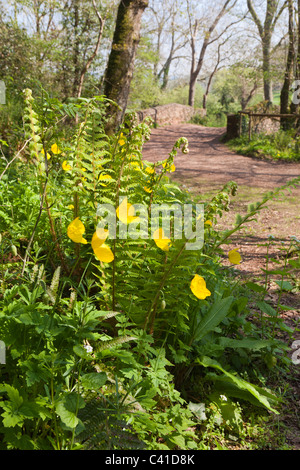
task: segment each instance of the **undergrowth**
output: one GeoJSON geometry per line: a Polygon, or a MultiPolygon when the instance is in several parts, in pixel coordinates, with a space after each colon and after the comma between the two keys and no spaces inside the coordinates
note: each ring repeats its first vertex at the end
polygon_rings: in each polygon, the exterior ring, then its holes
{"type": "Polygon", "coordinates": [[[0,421],[1,449],[147,449],[204,449],[225,447],[228,440],[242,440],[255,431],[244,423],[250,407],[255,412],[279,415],[283,398],[268,388],[264,378],[271,368],[275,375],[290,364],[285,344],[277,339],[275,332],[283,326],[263,297],[264,287],[246,286],[262,295],[259,306],[264,318],[263,324],[251,321],[248,294],[235,274],[234,265],[241,262],[240,254],[234,249],[230,254],[231,267],[222,265],[222,248],[239,229],[256,217],[269,201],[299,183],[300,177],[265,195],[262,200],[251,205],[245,217],[238,215],[233,229],[221,232],[214,229],[216,217],[228,209],[238,189],[234,182],[230,182],[199,211],[189,194],[170,181],[168,174],[176,170],[174,160],[178,152],[188,153],[188,142],[183,138],[179,139],[168,156],[154,164],[142,160],[143,143],[151,136],[151,122],[136,123],[135,114],[129,114],[117,133],[110,138],[104,132],[106,100],[101,96],[62,104],[45,94],[43,98],[35,101],[30,90],[26,90],[23,144],[11,159],[2,158],[0,170],[0,338],[5,347],[5,360],[0,366],[0,421]],[[164,238],[161,227],[153,234],[147,221],[157,206],[172,207],[171,219],[160,213],[159,221],[171,220],[171,231],[164,238]],[[189,206],[191,227],[181,238],[175,236],[181,208],[189,206]],[[192,250],[190,243],[201,233],[205,235],[192,250]],[[78,123],[67,127],[64,123],[74,121],[78,123]]]}
{"type": "Polygon", "coordinates": [[[254,134],[249,142],[249,136],[245,135],[238,138],[230,140],[227,144],[230,148],[239,154],[261,158],[268,158],[277,161],[283,160],[284,161],[300,161],[300,145],[299,136],[296,135],[295,130],[291,131],[280,131],[270,135],[264,134],[254,134]]]}

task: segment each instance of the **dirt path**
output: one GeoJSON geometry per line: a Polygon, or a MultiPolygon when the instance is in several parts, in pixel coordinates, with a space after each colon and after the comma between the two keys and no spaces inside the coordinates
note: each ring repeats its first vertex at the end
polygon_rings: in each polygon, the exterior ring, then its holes
{"type": "Polygon", "coordinates": [[[233,180],[240,185],[253,186],[267,190],[279,186],[292,178],[300,175],[300,163],[292,164],[259,160],[254,158],[237,155],[220,142],[220,138],[224,134],[225,128],[210,128],[189,124],[185,124],[177,126],[170,126],[152,130],[151,140],[145,145],[143,155],[146,160],[153,161],[165,158],[178,138],[183,137],[188,138],[190,153],[186,156],[179,153],[176,159],[176,176],[185,178],[188,185],[190,178],[196,177],[211,189],[213,185],[220,188],[220,184],[233,180]]]}
{"type": "MultiPolygon", "coordinates": [[[[277,162],[238,155],[232,151],[220,141],[225,132],[225,128],[210,128],[189,124],[153,129],[150,141],[145,144],[143,152],[143,159],[153,162],[166,158],[179,137],[187,137],[189,144],[189,153],[185,155],[179,152],[175,159],[176,171],[170,175],[175,180],[191,191],[197,198],[197,202],[205,202],[211,199],[228,181],[235,181],[238,185],[238,195],[232,199],[231,210],[218,220],[217,228],[232,228],[237,213],[245,214],[249,203],[254,203],[260,200],[265,193],[282,185],[300,175],[300,163],[277,162]]],[[[242,274],[260,275],[265,263],[266,248],[261,246],[271,234],[281,245],[283,241],[288,244],[292,235],[300,239],[300,185],[290,192],[286,192],[281,198],[271,201],[266,208],[259,215],[256,221],[246,226],[233,241],[241,250],[243,257],[243,262],[239,268],[242,274]]],[[[275,246],[272,252],[277,251],[275,246]]]]}
{"type": "MultiPolygon", "coordinates": [[[[290,180],[300,175],[300,163],[277,162],[237,155],[220,141],[225,129],[221,128],[209,128],[188,124],[153,129],[150,141],[145,144],[143,152],[144,159],[153,162],[167,157],[177,139],[181,137],[187,137],[189,144],[189,154],[185,155],[179,152],[175,159],[176,171],[170,176],[175,180],[183,185],[197,196],[197,201],[204,202],[211,199],[228,181],[235,181],[239,187],[237,195],[232,201],[232,210],[217,222],[224,228],[231,227],[234,222],[237,213],[242,214],[246,212],[249,203],[254,203],[261,200],[262,195],[284,184],[290,180]]],[[[248,244],[254,245],[267,239],[268,235],[273,235],[276,239],[287,240],[293,235],[300,239],[300,185],[280,199],[270,202],[267,208],[260,213],[257,223],[253,223],[241,232],[248,235],[244,252],[244,263],[241,267],[241,271],[255,273],[260,271],[259,252],[264,256],[264,250],[253,247],[248,255],[248,244]]]]}
{"type": "MultiPolygon", "coordinates": [[[[176,171],[170,176],[194,194],[197,202],[207,202],[229,181],[235,181],[239,186],[237,196],[232,199],[230,211],[217,221],[216,228],[231,228],[235,221],[236,213],[246,214],[248,204],[261,201],[261,196],[300,175],[300,163],[283,163],[237,155],[220,141],[225,129],[204,127],[188,124],[171,126],[154,129],[150,141],[144,146],[143,159],[153,162],[166,158],[178,138],[185,137],[189,140],[189,154],[183,155],[180,151],[175,159],[176,171]]],[[[238,233],[224,249],[224,264],[228,263],[226,252],[233,248],[238,248],[242,256],[242,262],[237,268],[243,277],[261,280],[264,274],[262,270],[266,267],[266,243],[270,234],[274,237],[274,243],[269,254],[276,262],[270,263],[269,269],[278,269],[278,261],[282,265],[283,248],[288,246],[293,235],[300,239],[300,185],[289,193],[287,191],[280,198],[270,202],[257,218],[238,233]]],[[[281,420],[286,437],[286,443],[296,450],[300,450],[300,424],[298,415],[300,390],[300,365],[293,367],[290,384],[291,388],[289,404],[281,420]]],[[[282,304],[290,306],[291,310],[282,313],[283,321],[293,329],[298,325],[294,331],[293,340],[300,339],[299,327],[300,311],[300,292],[294,294],[285,292],[281,300],[282,304]]],[[[277,286],[274,281],[269,284],[269,295],[267,299],[276,308],[278,295],[276,290],[277,286]]],[[[291,345],[291,339],[287,335],[284,339],[291,345]]],[[[299,270],[296,274],[299,279],[299,270]]]]}

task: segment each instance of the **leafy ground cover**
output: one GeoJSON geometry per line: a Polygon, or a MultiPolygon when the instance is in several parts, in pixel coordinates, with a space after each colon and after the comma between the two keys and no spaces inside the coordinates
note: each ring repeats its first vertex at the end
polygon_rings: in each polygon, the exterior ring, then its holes
{"type": "MultiPolygon", "coordinates": [[[[236,269],[240,265],[241,256],[234,238],[244,226],[255,219],[269,202],[298,185],[300,178],[294,178],[250,207],[246,214],[237,215],[232,227],[216,227],[218,218],[226,213],[237,192],[237,184],[231,181],[206,201],[204,214],[196,212],[196,196],[169,178],[176,173],[176,155],[188,156],[188,140],[184,137],[176,138],[169,152],[154,162],[143,159],[143,149],[151,134],[148,122],[137,125],[133,115],[128,115],[118,134],[109,137],[103,132],[105,101],[102,97],[81,100],[79,104],[63,104],[46,96],[35,101],[30,90],[25,90],[24,143],[19,150],[4,149],[0,175],[0,230],[1,236],[0,337],[6,348],[6,362],[1,365],[0,404],[1,449],[147,449],[172,449],[269,448],[270,438],[264,429],[267,423],[280,417],[285,405],[286,391],[277,388],[277,381],[292,365],[289,349],[280,334],[291,333],[279,314],[287,284],[279,284],[280,300],[276,308],[267,300],[269,283],[242,283],[236,269]],[[155,205],[192,206],[193,232],[178,239],[175,234],[176,215],[172,216],[171,236],[164,236],[162,229],[151,234],[149,226],[142,223],[155,205]],[[203,224],[204,242],[201,249],[187,249],[197,224],[203,224]],[[233,244],[228,253],[223,248],[231,240],[233,244]]],[[[289,283],[288,292],[298,288],[290,268],[298,269],[298,239],[294,239],[288,251],[294,264],[285,265],[284,281],[289,283]]],[[[272,443],[278,448],[287,448],[275,433],[272,443]]]]}
{"type": "Polygon", "coordinates": [[[300,157],[299,136],[297,136],[295,131],[284,132],[283,130],[271,135],[261,134],[254,134],[250,141],[247,135],[234,139],[228,142],[228,147],[239,154],[261,158],[271,159],[276,161],[280,160],[287,161],[299,161],[300,157]]]}

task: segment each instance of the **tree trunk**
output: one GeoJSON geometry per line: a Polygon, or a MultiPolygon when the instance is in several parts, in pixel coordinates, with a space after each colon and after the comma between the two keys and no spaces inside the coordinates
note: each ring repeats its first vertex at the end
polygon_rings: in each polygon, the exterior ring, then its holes
{"type": "Polygon", "coordinates": [[[195,101],[195,92],[197,80],[198,74],[194,73],[191,73],[190,77],[189,86],[189,93],[188,102],[189,106],[190,106],[194,107],[195,101]]]}
{"type": "MultiPolygon", "coordinates": [[[[289,93],[291,82],[291,77],[293,68],[295,48],[294,39],[294,17],[293,0],[288,0],[289,16],[289,43],[284,81],[281,92],[280,99],[280,114],[289,114],[289,93]]],[[[289,124],[292,124],[292,120],[281,118],[281,126],[285,129],[289,127],[289,124]]]]}
{"type": "Polygon", "coordinates": [[[263,41],[263,71],[264,93],[264,98],[270,105],[273,101],[273,86],[271,74],[271,57],[270,52],[271,46],[271,42],[270,38],[264,38],[263,41]]]}
{"type": "Polygon", "coordinates": [[[148,0],[121,0],[119,5],[113,41],[104,80],[104,95],[119,106],[109,105],[107,112],[108,121],[106,127],[106,132],[111,135],[121,123],[126,110],[131,81],[133,75],[136,52],[140,37],[140,33],[141,19],[143,12],[148,5],[148,0]]]}
{"type": "MultiPolygon", "coordinates": [[[[297,33],[298,37],[298,46],[295,59],[295,70],[294,79],[296,80],[300,80],[300,0],[298,0],[298,29],[297,33]]],[[[299,105],[296,100],[291,103],[291,113],[295,113],[296,114],[298,113],[299,105]]],[[[295,124],[298,125],[299,123],[295,124]]]]}
{"type": "Polygon", "coordinates": [[[278,2],[274,0],[267,0],[266,11],[266,15],[263,23],[253,6],[252,0],[247,0],[247,5],[253,20],[257,27],[261,41],[262,47],[263,68],[264,91],[264,98],[270,105],[273,101],[272,79],[271,68],[271,55],[272,51],[271,46],[271,42],[275,27],[278,20],[283,12],[287,2],[284,2],[280,8],[278,2]]]}

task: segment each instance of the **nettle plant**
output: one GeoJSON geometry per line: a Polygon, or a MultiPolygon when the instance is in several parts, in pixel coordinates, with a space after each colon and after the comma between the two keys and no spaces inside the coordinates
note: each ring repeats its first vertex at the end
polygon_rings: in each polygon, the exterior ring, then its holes
{"type": "MultiPolygon", "coordinates": [[[[64,105],[46,97],[37,104],[30,91],[26,89],[25,134],[27,149],[7,170],[20,191],[27,186],[29,214],[14,214],[14,225],[9,227],[12,195],[8,178],[0,182],[4,192],[5,234],[1,243],[2,257],[0,336],[7,346],[8,361],[3,371],[1,429],[9,448],[117,448],[122,438],[129,446],[135,431],[148,448],[197,448],[197,436],[188,428],[203,421],[203,413],[195,413],[196,406],[188,405],[183,398],[194,385],[207,384],[217,392],[252,402],[275,412],[278,399],[270,392],[249,382],[243,375],[244,368],[251,365],[251,353],[272,351],[280,347],[275,338],[262,339],[248,320],[248,299],[242,293],[231,269],[222,266],[222,245],[245,223],[251,220],[277,192],[267,195],[262,202],[250,207],[247,216],[238,216],[235,227],[227,232],[218,232],[213,228],[216,217],[229,208],[230,197],[235,195],[237,186],[230,182],[199,214],[189,194],[170,181],[169,174],[175,170],[175,158],[179,152],[188,153],[188,141],[184,138],[178,139],[168,157],[155,163],[145,162],[142,157],[143,144],[151,137],[150,122],[137,123],[134,113],[127,115],[117,134],[110,137],[104,133],[105,98],[98,97],[64,105]],[[134,226],[138,227],[142,219],[139,211],[151,218],[152,209],[158,205],[189,206],[192,223],[190,235],[174,236],[176,213],[171,215],[171,233],[166,235],[161,227],[152,234],[150,224],[141,228],[138,237],[123,236],[134,226]],[[204,230],[204,240],[197,249],[187,249],[191,236],[199,226],[204,230]],[[16,262],[10,272],[7,257],[10,240],[14,240],[16,262]],[[106,216],[99,208],[112,208],[115,232],[105,224],[106,216]],[[78,124],[66,127],[65,120],[76,118],[78,124]],[[95,421],[90,417],[93,406],[97,410],[95,421]]],[[[228,254],[232,267],[241,261],[241,255],[234,249],[228,254]]]]}

